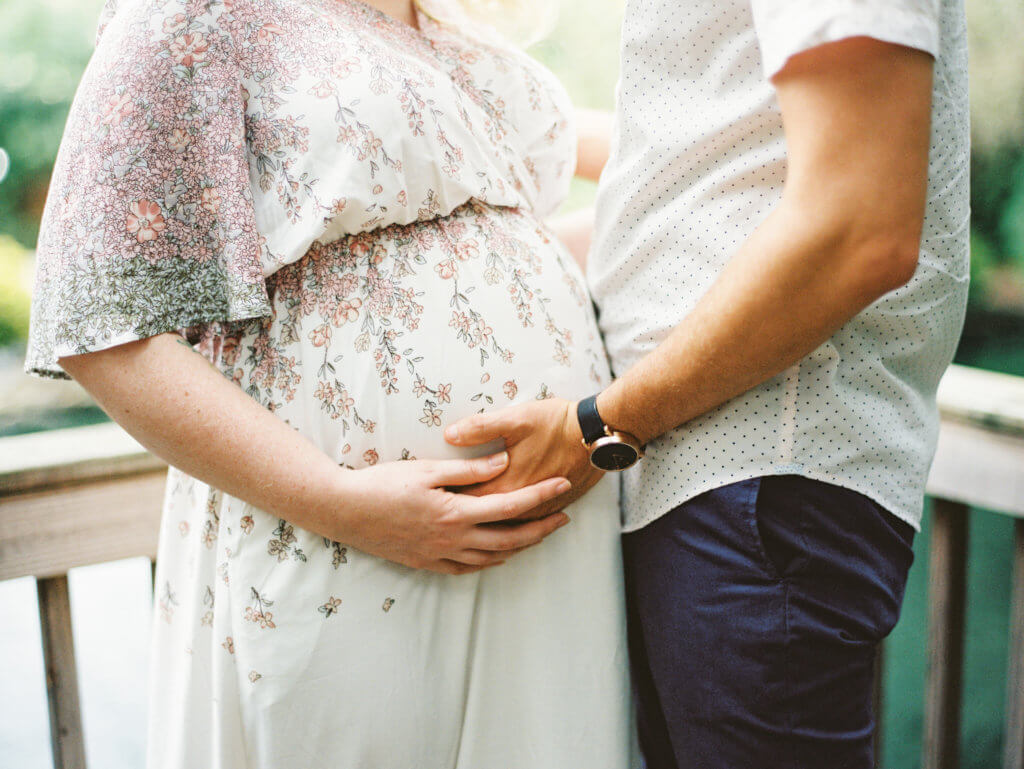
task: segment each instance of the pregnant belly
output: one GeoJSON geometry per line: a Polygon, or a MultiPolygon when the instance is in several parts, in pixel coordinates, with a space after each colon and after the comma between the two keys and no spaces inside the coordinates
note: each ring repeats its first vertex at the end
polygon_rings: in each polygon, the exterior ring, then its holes
{"type": "Polygon", "coordinates": [[[304,258],[269,278],[275,317],[248,325],[212,344],[210,350],[223,372],[342,463],[354,467],[401,458],[444,458],[476,453],[449,447],[442,438],[443,427],[467,415],[532,399],[557,396],[574,399],[593,393],[609,380],[606,359],[579,270],[560,244],[526,211],[494,208],[473,202],[440,219],[384,229],[314,246],[304,258]]]}

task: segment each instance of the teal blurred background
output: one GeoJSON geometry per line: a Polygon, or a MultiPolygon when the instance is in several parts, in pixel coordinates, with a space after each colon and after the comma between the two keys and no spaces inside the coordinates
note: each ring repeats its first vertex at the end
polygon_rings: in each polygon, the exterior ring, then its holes
{"type": "MultiPolygon", "coordinates": [[[[101,0],[0,0],[0,147],[9,157],[9,170],[0,184],[0,436],[105,419],[75,384],[34,381],[19,373],[28,317],[33,248],[50,172],[71,98],[89,56],[101,0]]],[[[1024,376],[1024,3],[1019,0],[967,0],[971,53],[973,137],[972,173],[972,278],[968,318],[957,362],[1024,376]]],[[[142,562],[123,562],[72,573],[89,757],[92,766],[123,769],[142,765],[142,676],[148,606],[145,587],[148,569],[142,562]]],[[[1012,521],[979,511],[971,522],[963,768],[990,769],[999,763],[1005,686],[1012,521]]],[[[0,585],[0,674],[6,696],[0,699],[0,753],[4,764],[25,769],[50,766],[32,581],[17,580],[0,585]]],[[[562,0],[561,18],[550,36],[530,50],[560,76],[579,106],[612,109],[618,65],[617,43],[622,0],[562,0]]],[[[890,640],[887,668],[885,766],[894,769],[919,767],[925,652],[924,645],[928,514],[924,534],[918,539],[903,618],[890,640]]],[[[577,181],[566,208],[584,205],[593,199],[594,185],[577,181]]]]}

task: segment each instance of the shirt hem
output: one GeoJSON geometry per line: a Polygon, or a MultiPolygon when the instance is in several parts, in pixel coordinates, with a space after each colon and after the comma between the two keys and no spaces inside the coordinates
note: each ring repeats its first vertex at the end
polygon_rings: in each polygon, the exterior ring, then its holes
{"type": "Polygon", "coordinates": [[[895,517],[911,526],[916,532],[920,532],[924,500],[924,491],[920,496],[921,503],[914,507],[898,504],[853,479],[819,470],[807,468],[801,465],[785,464],[774,464],[732,475],[710,479],[704,483],[676,491],[656,514],[649,517],[625,515],[621,533],[626,534],[637,531],[656,521],[676,508],[702,494],[732,484],[765,476],[798,475],[808,479],[831,484],[865,495],[895,517]]]}

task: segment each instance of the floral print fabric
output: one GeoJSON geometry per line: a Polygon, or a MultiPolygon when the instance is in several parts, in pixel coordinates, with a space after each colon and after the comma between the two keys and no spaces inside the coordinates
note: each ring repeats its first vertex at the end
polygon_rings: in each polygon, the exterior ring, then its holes
{"type": "MultiPolygon", "coordinates": [[[[616,478],[609,477],[567,511],[574,521],[539,546],[493,571],[453,578],[406,569],[300,528],[172,470],[157,562],[158,612],[150,721],[150,768],[173,769],[201,764],[214,743],[234,745],[217,769],[294,766],[560,769],[578,764],[607,769],[631,766],[630,700],[626,666],[616,478]]],[[[571,259],[529,211],[469,202],[445,217],[389,227],[323,244],[269,278],[272,316],[209,331],[198,347],[230,379],[344,466],[355,470],[385,461],[463,456],[443,441],[443,426],[475,411],[555,395],[577,398],[603,387],[609,375],[581,277],[571,259]]]]}
{"type": "Polygon", "coordinates": [[[543,217],[562,199],[572,170],[572,137],[564,95],[548,73],[519,53],[469,41],[422,15],[426,35],[354,0],[123,0],[105,12],[96,50],[75,100],[55,169],[41,230],[27,369],[41,375],[64,376],[56,361],[60,356],[96,350],[166,331],[268,315],[265,277],[303,257],[312,243],[447,214],[471,198],[500,206],[526,206],[543,217]]]}
{"type": "MultiPolygon", "coordinates": [[[[418,32],[354,0],[125,0],[105,13],[98,49],[72,110],[43,225],[28,367],[39,374],[61,375],[56,358],[184,328],[218,371],[353,472],[379,462],[464,456],[442,440],[443,425],[480,410],[553,395],[580,398],[607,384],[609,372],[581,274],[540,220],[563,199],[572,167],[573,141],[564,94],[548,73],[520,53],[464,36],[421,15],[418,32]]],[[[574,522],[498,569],[456,578],[410,570],[295,526],[172,469],[166,495],[157,566],[147,763],[150,769],[323,767],[391,769],[621,769],[634,763],[620,558],[617,478],[608,477],[568,510],[574,522]]]]}

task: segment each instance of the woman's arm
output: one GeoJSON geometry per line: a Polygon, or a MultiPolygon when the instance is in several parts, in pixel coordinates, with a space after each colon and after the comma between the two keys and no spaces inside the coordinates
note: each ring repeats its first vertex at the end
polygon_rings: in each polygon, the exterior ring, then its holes
{"type": "Polygon", "coordinates": [[[614,118],[610,111],[579,108],[576,113],[577,133],[577,159],[576,176],[597,182],[609,158],[613,122],[614,118]]]}
{"type": "Polygon", "coordinates": [[[587,256],[591,245],[594,223],[594,208],[591,206],[548,219],[548,225],[584,271],[586,267],[587,256]]]}
{"type": "Polygon", "coordinates": [[[568,482],[556,477],[511,493],[479,497],[447,492],[446,487],[464,486],[497,477],[507,466],[507,454],[470,460],[391,462],[356,471],[343,469],[302,435],[244,393],[224,377],[177,334],[166,333],[145,340],[59,360],[63,368],[89,391],[101,407],[149,450],[190,475],[302,528],[407,566],[447,573],[464,573],[500,563],[520,549],[536,544],[568,520],[564,515],[551,516],[512,528],[479,525],[508,520],[568,490],[568,482]]]}

